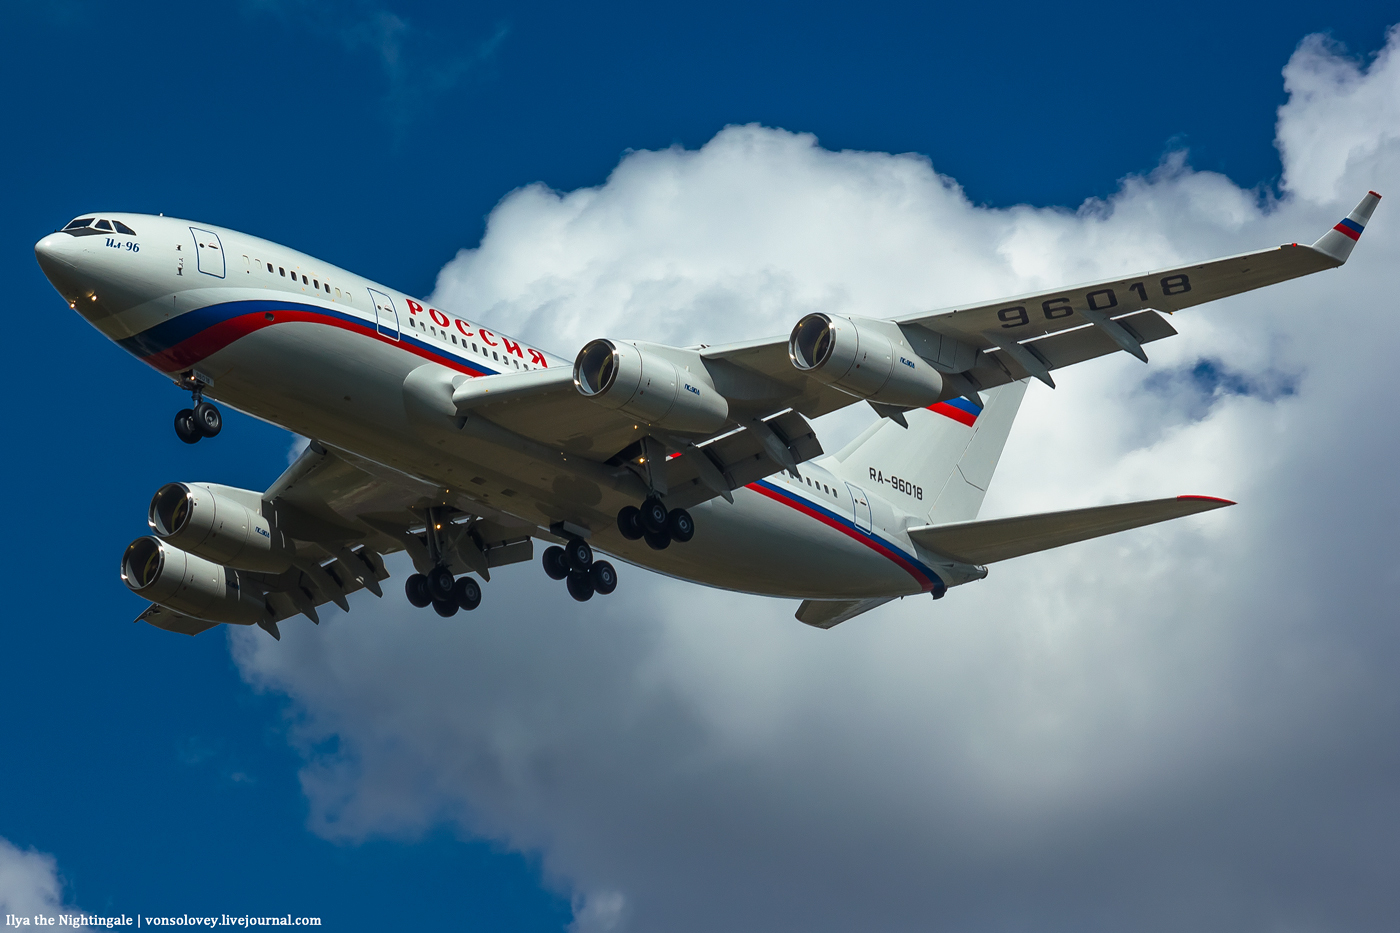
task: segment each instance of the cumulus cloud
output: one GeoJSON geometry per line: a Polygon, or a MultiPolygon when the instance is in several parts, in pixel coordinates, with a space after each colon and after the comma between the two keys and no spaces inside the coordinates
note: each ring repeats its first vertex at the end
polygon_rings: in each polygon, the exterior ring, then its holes
{"type": "MultiPolygon", "coordinates": [[[[247,680],[288,696],[314,832],[351,842],[381,835],[410,840],[443,823],[540,855],[548,882],[574,897],[576,930],[675,930],[1362,930],[1394,927],[1400,830],[1394,536],[1400,515],[1392,479],[1396,457],[1394,263],[1400,228],[1384,201],[1347,267],[1176,315],[1177,338],[1151,345],[1149,367],[1123,355],[1057,373],[1058,391],[1032,386],[983,512],[994,515],[1188,492],[1237,498],[1237,508],[996,565],[987,581],[953,590],[941,603],[910,598],[823,633],[793,621],[794,603],[709,590],[625,568],[617,594],[576,605],[532,565],[504,569],[487,588],[483,609],[448,621],[407,608],[395,593],[318,627],[286,625],[281,643],[241,630],[229,636],[247,680]]],[[[727,128],[701,149],[630,153],[599,187],[560,193],[536,185],[508,195],[492,214],[484,240],[443,268],[434,300],[566,354],[596,335],[706,344],[781,333],[812,309],[891,315],[1317,237],[1370,189],[1400,188],[1400,142],[1393,135],[1398,32],[1365,67],[1317,38],[1304,41],[1284,71],[1291,98],[1278,115],[1285,184],[1278,194],[1244,189],[1173,154],[1107,199],[1068,209],[979,207],[923,156],[823,150],[814,137],[756,126],[727,128]]]]}
{"type": "Polygon", "coordinates": [[[74,916],[75,912],[65,909],[63,905],[63,885],[58,873],[56,860],[50,855],[33,850],[23,851],[4,838],[0,838],[0,914],[29,918],[39,915],[49,918],[51,922],[61,915],[74,916]]]}

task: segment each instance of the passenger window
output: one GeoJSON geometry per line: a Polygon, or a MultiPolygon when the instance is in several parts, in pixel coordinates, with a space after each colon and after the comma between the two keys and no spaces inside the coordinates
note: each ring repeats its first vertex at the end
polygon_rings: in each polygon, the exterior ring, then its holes
{"type": "Polygon", "coordinates": [[[109,231],[113,231],[113,228],[108,220],[102,219],[104,220],[99,220],[95,226],[98,229],[109,231]]]}
{"type": "Polygon", "coordinates": [[[270,274],[274,271],[274,267],[271,263],[267,263],[267,270],[270,274]]]}
{"type": "Polygon", "coordinates": [[[308,284],[308,280],[307,276],[303,274],[301,278],[303,285],[304,285],[308,284]]]}
{"type": "Polygon", "coordinates": [[[458,342],[454,334],[451,338],[453,344],[455,345],[458,342]]]}
{"type": "Polygon", "coordinates": [[[135,235],[135,231],[121,222],[119,221],[113,221],[116,231],[124,234],[135,235]]]}
{"type": "Polygon", "coordinates": [[[499,361],[499,357],[497,351],[492,351],[492,356],[494,360],[499,361]]]}
{"type": "Polygon", "coordinates": [[[318,291],[320,286],[318,281],[317,281],[313,279],[312,283],[314,288],[315,287],[318,291]]]}
{"type": "Polygon", "coordinates": [[[477,352],[478,353],[480,352],[475,342],[474,341],[471,345],[473,352],[477,352]]]}
{"type": "Polygon", "coordinates": [[[285,270],[283,267],[279,267],[278,272],[279,270],[279,274],[283,277],[286,275],[285,270]]]}
{"type": "Polygon", "coordinates": [[[328,282],[324,284],[325,291],[329,294],[331,291],[331,287],[328,282]]]}

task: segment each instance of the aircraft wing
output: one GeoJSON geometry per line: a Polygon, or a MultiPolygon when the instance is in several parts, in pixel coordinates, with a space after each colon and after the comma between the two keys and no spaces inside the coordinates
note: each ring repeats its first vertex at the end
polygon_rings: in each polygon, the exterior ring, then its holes
{"type": "MultiPolygon", "coordinates": [[[[1291,244],[1220,259],[955,308],[911,314],[893,319],[915,352],[944,374],[945,383],[972,393],[1033,375],[1052,386],[1051,370],[1122,350],[1147,360],[1143,345],[1177,333],[1160,312],[1167,313],[1343,265],[1381,197],[1370,191],[1351,214],[1311,245],[1291,244]]],[[[732,382],[744,388],[747,397],[771,403],[781,400],[803,414],[814,418],[857,400],[815,381],[795,368],[789,358],[787,337],[704,348],[701,355],[735,372],[732,382]]]]}

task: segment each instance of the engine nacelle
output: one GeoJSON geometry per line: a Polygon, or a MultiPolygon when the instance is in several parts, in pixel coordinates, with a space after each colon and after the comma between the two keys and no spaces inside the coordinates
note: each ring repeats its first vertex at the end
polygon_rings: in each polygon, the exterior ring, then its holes
{"type": "Polygon", "coordinates": [[[813,313],[802,318],[791,333],[788,353],[795,368],[831,386],[856,397],[883,404],[912,408],[927,407],[942,398],[944,386],[941,374],[913,351],[896,324],[886,321],[813,313]]]}
{"type": "Polygon", "coordinates": [[[650,344],[599,339],[586,344],[576,359],[573,372],[574,383],[581,394],[606,407],[618,410],[646,424],[682,433],[709,434],[720,429],[728,419],[728,401],[716,390],[698,353],[650,344]]]}
{"type": "Polygon", "coordinates": [[[259,594],[246,592],[240,582],[238,571],[184,551],[154,537],[145,535],[130,544],[122,557],[121,578],[131,590],[146,599],[180,613],[206,621],[248,625],[258,623],[267,613],[265,601],[259,594]]]}
{"type": "Polygon", "coordinates": [[[181,549],[218,563],[241,569],[278,573],[290,567],[294,549],[283,535],[258,511],[239,501],[233,496],[256,497],[255,493],[210,484],[172,483],[161,488],[153,497],[148,514],[148,524],[159,538],[181,549]]]}

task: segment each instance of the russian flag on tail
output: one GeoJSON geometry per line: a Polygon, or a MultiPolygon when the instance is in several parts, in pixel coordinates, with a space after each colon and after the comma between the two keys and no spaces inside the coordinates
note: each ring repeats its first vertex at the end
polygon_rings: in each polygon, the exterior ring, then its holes
{"type": "Polygon", "coordinates": [[[1359,239],[1381,198],[1378,193],[1371,191],[1361,201],[1354,210],[1312,245],[1313,249],[1334,260],[1339,264],[1345,262],[1359,239]]]}
{"type": "Polygon", "coordinates": [[[958,397],[927,406],[929,410],[968,426],[972,427],[983,409],[964,397],[958,397]]]}

